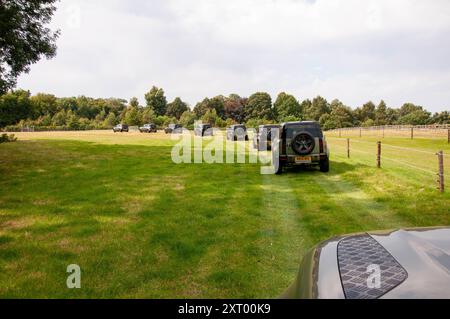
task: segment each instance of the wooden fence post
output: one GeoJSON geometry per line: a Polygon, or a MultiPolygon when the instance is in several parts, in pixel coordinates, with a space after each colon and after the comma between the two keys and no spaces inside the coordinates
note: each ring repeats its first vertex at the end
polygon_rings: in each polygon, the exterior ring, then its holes
{"type": "Polygon", "coordinates": [[[350,157],[350,140],[351,139],[347,138],[347,155],[349,159],[350,157]]]}
{"type": "Polygon", "coordinates": [[[359,136],[361,139],[362,135],[362,128],[360,128],[359,136]]]}
{"type": "Polygon", "coordinates": [[[448,129],[448,142],[450,145],[450,129],[448,129]]]}
{"type": "Polygon", "coordinates": [[[340,139],[342,135],[341,131],[341,128],[339,128],[339,137],[340,139]]]}
{"type": "Polygon", "coordinates": [[[441,193],[445,192],[444,191],[444,158],[443,151],[439,151],[436,155],[438,156],[439,169],[438,178],[438,182],[439,186],[438,187],[441,193]]]}
{"type": "Polygon", "coordinates": [[[381,168],[381,142],[379,142],[381,141],[377,142],[377,168],[381,168]]]}
{"type": "Polygon", "coordinates": [[[414,139],[414,127],[411,127],[411,139],[414,139]]]}
{"type": "Polygon", "coordinates": [[[383,125],[382,132],[383,130],[383,135],[382,135],[384,140],[385,136],[385,128],[383,125]]]}

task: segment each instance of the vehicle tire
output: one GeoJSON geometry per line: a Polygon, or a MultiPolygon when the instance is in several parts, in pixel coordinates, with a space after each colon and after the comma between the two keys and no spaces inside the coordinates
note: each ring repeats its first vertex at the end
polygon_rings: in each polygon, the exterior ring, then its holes
{"type": "Polygon", "coordinates": [[[280,162],[276,171],[275,172],[276,175],[281,175],[282,173],[283,166],[282,166],[281,162],[280,162]]]}
{"type": "Polygon", "coordinates": [[[302,132],[294,136],[292,140],[291,146],[294,152],[299,155],[307,155],[314,151],[315,146],[315,142],[314,137],[310,134],[306,132],[302,132]]]}
{"type": "Polygon", "coordinates": [[[325,159],[320,161],[319,165],[320,167],[320,171],[325,173],[329,172],[329,159],[328,157],[325,159]]]}

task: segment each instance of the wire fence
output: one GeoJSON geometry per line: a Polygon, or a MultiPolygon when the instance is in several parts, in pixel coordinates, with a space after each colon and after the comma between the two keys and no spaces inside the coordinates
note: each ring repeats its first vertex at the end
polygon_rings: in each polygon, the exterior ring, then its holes
{"type": "Polygon", "coordinates": [[[407,178],[424,187],[432,187],[444,192],[444,187],[445,181],[450,181],[450,157],[446,156],[450,151],[447,146],[444,151],[440,149],[433,150],[435,144],[418,146],[414,141],[412,145],[407,146],[397,145],[398,141],[377,141],[356,137],[341,138],[327,134],[327,139],[333,156],[341,159],[350,158],[352,161],[363,164],[368,166],[379,167],[401,175],[403,178],[407,178]]]}
{"type": "Polygon", "coordinates": [[[429,138],[446,139],[449,144],[450,142],[450,124],[444,124],[442,125],[415,125],[417,126],[397,125],[376,126],[368,127],[358,127],[340,128],[327,131],[330,136],[345,137],[403,137],[412,139],[417,138],[429,138]]]}

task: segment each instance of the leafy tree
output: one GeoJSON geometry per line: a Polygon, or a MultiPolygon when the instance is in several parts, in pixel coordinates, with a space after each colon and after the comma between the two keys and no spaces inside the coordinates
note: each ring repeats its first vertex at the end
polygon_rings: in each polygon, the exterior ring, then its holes
{"type": "Polygon", "coordinates": [[[203,123],[207,123],[213,126],[217,125],[216,124],[220,119],[220,118],[217,114],[216,110],[214,109],[209,109],[202,117],[201,119],[203,123]]]}
{"type": "Polygon", "coordinates": [[[450,124],[450,112],[448,111],[442,111],[444,112],[436,113],[434,114],[431,120],[432,123],[435,124],[450,124]]]}
{"type": "Polygon", "coordinates": [[[0,94],[4,93],[16,85],[17,78],[21,73],[29,71],[30,65],[37,62],[43,57],[51,58],[56,55],[56,40],[59,35],[59,31],[54,32],[47,27],[57,7],[54,4],[57,0],[1,0],[0,6],[0,94]]]}
{"type": "Polygon", "coordinates": [[[114,126],[118,123],[118,120],[116,116],[112,111],[111,114],[110,112],[104,121],[103,124],[104,127],[110,128],[114,126]]]}
{"type": "Polygon", "coordinates": [[[80,128],[80,119],[81,118],[77,117],[71,110],[67,112],[66,124],[68,127],[69,128],[73,130],[76,130],[80,128]]]}
{"type": "Polygon", "coordinates": [[[22,90],[15,90],[17,91],[12,91],[0,96],[0,127],[16,124],[21,120],[33,117],[33,111],[32,106],[30,100],[30,92],[22,90]]]}
{"type": "Polygon", "coordinates": [[[137,97],[134,97],[130,99],[130,101],[129,105],[134,108],[139,108],[139,101],[137,97]]]}
{"type": "Polygon", "coordinates": [[[399,110],[399,117],[402,117],[414,112],[419,111],[423,111],[423,107],[421,106],[414,105],[413,103],[404,103],[400,109],[399,110]]]}
{"type": "Polygon", "coordinates": [[[58,105],[57,104],[57,99],[54,95],[50,94],[39,93],[39,94],[30,97],[30,99],[34,112],[36,116],[48,115],[52,116],[56,114],[58,105]]]}
{"type": "Polygon", "coordinates": [[[194,106],[194,111],[197,117],[200,118],[207,113],[208,110],[210,110],[214,109],[219,117],[224,117],[225,115],[224,105],[225,99],[223,96],[217,96],[211,99],[207,98],[203,99],[201,102],[197,103],[195,107],[194,106]]]}
{"type": "Polygon", "coordinates": [[[428,112],[421,109],[417,109],[419,110],[414,111],[403,116],[399,118],[399,124],[408,125],[425,125],[430,123],[431,118],[431,114],[428,112]]]}
{"type": "Polygon", "coordinates": [[[389,108],[387,108],[386,113],[386,120],[388,125],[392,125],[397,123],[399,115],[398,113],[399,113],[397,109],[389,108]]]}
{"type": "Polygon", "coordinates": [[[124,119],[125,124],[127,124],[131,126],[137,126],[142,124],[142,120],[140,115],[141,115],[138,108],[130,105],[125,114],[124,119]]]}
{"type": "Polygon", "coordinates": [[[172,117],[176,117],[174,118],[180,119],[181,115],[186,111],[189,109],[186,103],[181,100],[181,98],[177,97],[173,102],[168,104],[167,109],[166,115],[172,117]]]}
{"type": "Polygon", "coordinates": [[[368,119],[362,123],[362,126],[365,127],[370,127],[375,125],[375,121],[374,120],[369,118],[370,119],[368,119]]]}
{"type": "Polygon", "coordinates": [[[337,128],[349,127],[353,126],[354,119],[353,117],[353,113],[350,107],[346,106],[341,102],[336,99],[331,102],[330,107],[331,108],[330,119],[332,119],[335,124],[337,128]]]}
{"type": "Polygon", "coordinates": [[[272,101],[271,97],[268,93],[262,92],[257,92],[249,97],[248,102],[245,108],[245,117],[247,121],[250,119],[256,119],[269,120],[273,118],[272,101]]]}
{"type": "Polygon", "coordinates": [[[299,120],[302,114],[301,107],[299,103],[294,96],[282,92],[278,96],[274,104],[274,113],[280,122],[286,121],[287,118],[299,120]]]}
{"type": "Polygon", "coordinates": [[[64,126],[66,123],[67,118],[67,114],[65,110],[61,110],[53,116],[52,120],[52,124],[56,126],[64,126]]]}
{"type": "Polygon", "coordinates": [[[154,113],[153,109],[149,108],[150,107],[145,107],[142,111],[142,123],[153,123],[156,117],[155,113],[154,113]]]}
{"type": "Polygon", "coordinates": [[[330,107],[326,99],[320,96],[316,96],[318,97],[314,98],[310,105],[306,105],[307,108],[304,109],[306,119],[309,120],[319,121],[320,117],[325,114],[330,112],[330,107]]]}
{"type": "Polygon", "coordinates": [[[195,113],[191,111],[187,110],[181,115],[180,120],[180,124],[187,128],[194,124],[196,117],[195,113]]]}
{"type": "Polygon", "coordinates": [[[375,124],[378,125],[387,125],[388,123],[388,119],[387,108],[386,103],[382,100],[381,100],[375,111],[375,124]]]}
{"type": "Polygon", "coordinates": [[[367,121],[368,119],[375,120],[375,111],[376,107],[374,103],[371,101],[369,101],[362,106],[360,116],[360,121],[363,122],[367,121]]]}
{"type": "Polygon", "coordinates": [[[164,90],[155,86],[153,86],[149,92],[145,94],[145,99],[148,107],[152,108],[154,112],[157,116],[161,116],[166,114],[167,106],[167,102],[166,98],[164,94],[164,90]]]}
{"type": "Polygon", "coordinates": [[[240,123],[244,121],[244,109],[247,103],[248,99],[244,98],[242,98],[238,95],[236,94],[232,94],[227,98],[225,99],[224,104],[224,108],[225,118],[227,119],[231,119],[238,123],[240,123]]]}

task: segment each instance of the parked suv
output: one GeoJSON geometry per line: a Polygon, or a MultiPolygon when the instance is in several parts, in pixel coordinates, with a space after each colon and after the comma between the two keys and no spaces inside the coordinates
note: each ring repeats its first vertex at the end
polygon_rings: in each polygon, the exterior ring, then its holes
{"type": "Polygon", "coordinates": [[[212,127],[210,124],[197,124],[194,129],[194,132],[195,136],[213,136],[213,132],[212,127]]]}
{"type": "Polygon", "coordinates": [[[157,128],[155,124],[146,124],[138,129],[142,133],[150,133],[154,132],[155,133],[157,132],[157,128]]]}
{"type": "Polygon", "coordinates": [[[165,128],[165,133],[168,134],[178,134],[182,133],[182,129],[183,129],[181,125],[179,124],[169,124],[167,128],[165,128]]]}
{"type": "Polygon", "coordinates": [[[254,137],[253,140],[253,147],[259,151],[262,151],[271,150],[272,130],[273,129],[279,129],[281,125],[275,124],[271,124],[273,125],[260,125],[257,130],[257,132],[254,137]],[[265,144],[264,146],[264,142],[265,140],[265,144]],[[262,141],[261,143],[259,142],[262,141]]]}
{"type": "Polygon", "coordinates": [[[113,131],[114,133],[119,132],[129,132],[129,128],[128,125],[124,124],[119,124],[113,127],[113,131]]]}
{"type": "Polygon", "coordinates": [[[242,140],[248,141],[249,138],[248,137],[247,130],[246,126],[242,124],[237,124],[239,125],[233,125],[228,128],[227,129],[227,134],[226,132],[227,138],[227,140],[231,140],[235,141],[242,140]]]}
{"type": "MultiPolygon", "coordinates": [[[[317,122],[311,121],[305,121],[303,122],[289,122],[281,124],[279,132],[279,142],[277,146],[279,153],[279,164],[276,168],[276,173],[281,175],[283,167],[290,166],[319,166],[322,172],[329,172],[329,152],[326,141],[320,126],[317,122]]],[[[276,152],[273,153],[275,157],[276,152]]]]}

